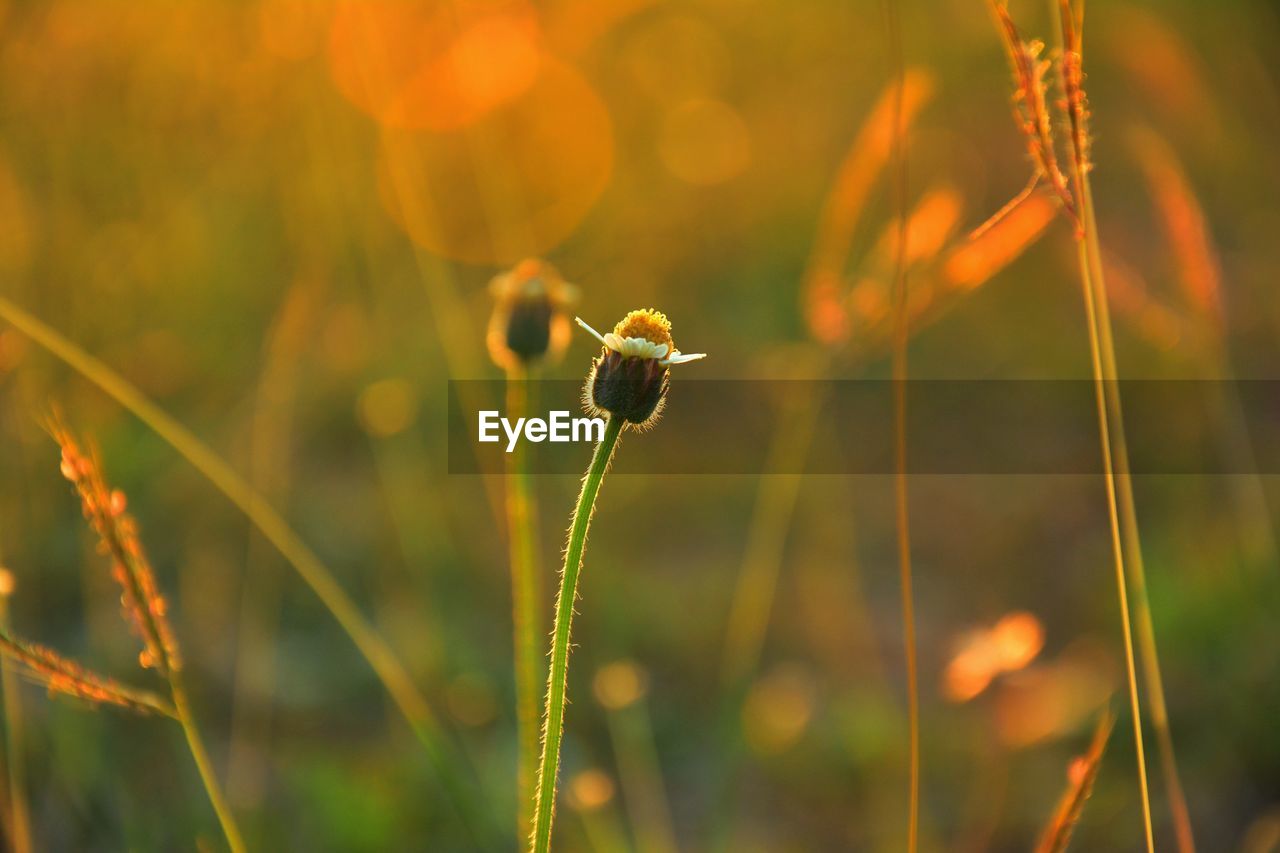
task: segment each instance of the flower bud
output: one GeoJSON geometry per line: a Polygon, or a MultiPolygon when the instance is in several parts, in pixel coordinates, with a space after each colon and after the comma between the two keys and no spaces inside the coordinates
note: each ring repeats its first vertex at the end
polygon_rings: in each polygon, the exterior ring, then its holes
{"type": "Polygon", "coordinates": [[[490,286],[495,302],[487,334],[487,344],[492,360],[504,370],[526,369],[539,363],[558,359],[566,348],[569,334],[568,309],[576,300],[576,288],[565,282],[551,265],[536,259],[527,259],[509,271],[494,278],[490,286]]]}
{"type": "Polygon", "coordinates": [[[681,354],[675,347],[670,332],[671,324],[664,314],[651,309],[631,311],[609,334],[601,335],[581,320],[576,321],[600,341],[604,348],[600,356],[595,359],[584,390],[584,400],[589,410],[596,414],[619,418],[634,428],[650,427],[660,415],[669,387],[669,366],[703,358],[705,354],[681,354]]]}

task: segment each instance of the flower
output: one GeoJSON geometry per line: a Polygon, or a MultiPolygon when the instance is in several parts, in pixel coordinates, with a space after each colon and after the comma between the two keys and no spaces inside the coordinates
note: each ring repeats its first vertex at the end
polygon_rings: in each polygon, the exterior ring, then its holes
{"type": "Polygon", "coordinates": [[[577,299],[577,289],[563,280],[555,268],[539,259],[526,259],[509,271],[494,278],[490,286],[495,302],[487,335],[487,344],[491,357],[498,366],[506,370],[526,368],[544,360],[558,360],[567,346],[570,328],[566,311],[577,299]]]}
{"type": "Polygon", "coordinates": [[[584,391],[584,402],[593,414],[607,413],[636,428],[650,427],[660,413],[668,390],[670,366],[705,358],[705,353],[683,354],[675,347],[671,334],[671,324],[664,314],[652,309],[631,311],[617,324],[612,332],[602,335],[578,317],[577,323],[601,342],[605,349],[593,363],[584,391]]]}

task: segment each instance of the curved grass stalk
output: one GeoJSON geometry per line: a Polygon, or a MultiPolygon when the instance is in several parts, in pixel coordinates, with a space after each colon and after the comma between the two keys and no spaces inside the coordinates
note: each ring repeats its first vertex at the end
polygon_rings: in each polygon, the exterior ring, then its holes
{"type": "Polygon", "coordinates": [[[118,402],[164,440],[231,501],[295,569],[345,631],[376,674],[422,744],[451,799],[472,832],[478,831],[478,822],[473,815],[454,766],[454,759],[434,714],[398,658],[321,561],[271,505],[207,445],[110,368],[53,329],[5,298],[0,296],[0,317],[118,402]]]}
{"type": "MultiPolygon", "coordinates": [[[[256,534],[246,543],[237,635],[232,692],[227,787],[237,805],[256,807],[262,802],[265,769],[264,754],[269,735],[275,697],[275,677],[278,665],[275,640],[281,612],[283,575],[265,561],[272,547],[256,534]]],[[[292,472],[290,440],[298,386],[299,356],[308,341],[314,304],[324,296],[305,284],[296,284],[287,293],[276,316],[264,354],[265,361],[254,396],[245,462],[248,481],[266,497],[276,501],[286,494],[292,472]]]]}
{"type": "Polygon", "coordinates": [[[561,742],[563,733],[567,670],[572,617],[585,544],[598,493],[604,476],[608,468],[624,422],[620,417],[609,417],[601,442],[596,446],[572,519],[555,611],[550,669],[548,682],[542,752],[534,804],[535,818],[531,845],[534,853],[546,853],[550,850],[561,742]]]}

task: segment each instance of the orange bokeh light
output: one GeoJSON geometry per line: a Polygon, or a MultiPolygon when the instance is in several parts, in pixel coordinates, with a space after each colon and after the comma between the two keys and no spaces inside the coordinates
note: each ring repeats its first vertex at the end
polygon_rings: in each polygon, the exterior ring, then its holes
{"type": "Polygon", "coordinates": [[[1022,254],[1056,218],[1058,209],[1055,203],[1043,194],[1037,193],[1029,197],[979,236],[973,238],[953,251],[946,260],[943,269],[943,278],[950,287],[965,290],[980,286],[1022,254]]]}
{"type": "Polygon", "coordinates": [[[1041,621],[1031,613],[1017,611],[1005,615],[990,628],[981,628],[966,632],[957,645],[957,650],[943,673],[943,692],[952,702],[966,702],[982,694],[997,676],[1023,669],[1031,663],[1043,648],[1045,636],[1041,621]]]}
{"type": "Polygon", "coordinates": [[[379,161],[380,193],[386,210],[417,244],[441,256],[465,262],[508,264],[532,255],[543,254],[571,234],[604,191],[612,171],[614,148],[612,123],[603,103],[579,72],[565,63],[544,55],[535,85],[518,99],[492,112],[463,132],[431,133],[401,129],[385,129],[379,161]]]}
{"type": "Polygon", "coordinates": [[[349,101],[388,128],[448,130],[466,126],[528,91],[538,78],[541,61],[541,34],[536,15],[530,4],[516,0],[446,4],[418,4],[388,0],[364,0],[337,5],[330,30],[330,66],[336,86],[349,101]]]}

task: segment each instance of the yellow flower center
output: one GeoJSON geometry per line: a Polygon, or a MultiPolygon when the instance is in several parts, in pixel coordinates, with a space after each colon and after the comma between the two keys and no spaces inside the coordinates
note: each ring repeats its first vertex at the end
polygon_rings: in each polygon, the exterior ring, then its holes
{"type": "Polygon", "coordinates": [[[671,333],[671,324],[665,315],[653,309],[641,309],[629,312],[614,328],[614,334],[622,338],[642,338],[656,344],[667,344],[669,353],[675,349],[671,333]]]}

